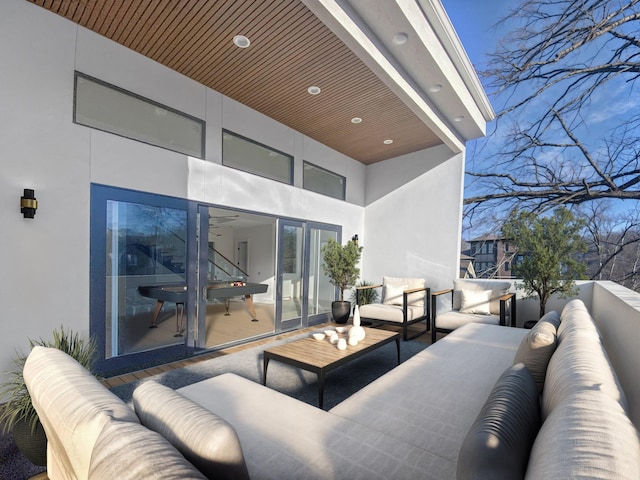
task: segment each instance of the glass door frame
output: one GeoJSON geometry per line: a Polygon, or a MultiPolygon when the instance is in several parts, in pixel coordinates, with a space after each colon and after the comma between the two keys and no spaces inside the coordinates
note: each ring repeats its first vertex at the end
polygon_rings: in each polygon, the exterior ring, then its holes
{"type": "Polygon", "coordinates": [[[310,281],[309,277],[311,256],[310,248],[311,244],[310,238],[312,229],[336,232],[336,241],[341,242],[342,230],[341,225],[328,224],[317,222],[291,219],[287,218],[279,218],[277,230],[278,234],[277,242],[276,295],[275,328],[276,332],[281,332],[303,328],[330,320],[330,312],[317,314],[309,316],[309,293],[310,281]],[[302,255],[301,278],[302,282],[301,295],[301,316],[287,320],[282,321],[283,304],[284,265],[283,258],[283,232],[285,225],[302,229],[302,255]]]}
{"type": "Polygon", "coordinates": [[[196,264],[188,261],[186,266],[187,300],[185,306],[185,329],[183,341],[179,344],[107,358],[105,321],[106,303],[106,275],[107,269],[105,252],[107,251],[105,230],[107,217],[107,201],[135,203],[152,206],[175,208],[187,212],[187,261],[195,256],[196,214],[197,204],[189,200],[91,183],[90,257],[90,335],[96,340],[97,353],[94,369],[96,374],[107,375],[117,374],[122,371],[131,371],[132,364],[137,369],[190,357],[195,349],[189,345],[195,345],[194,337],[196,264]]]}

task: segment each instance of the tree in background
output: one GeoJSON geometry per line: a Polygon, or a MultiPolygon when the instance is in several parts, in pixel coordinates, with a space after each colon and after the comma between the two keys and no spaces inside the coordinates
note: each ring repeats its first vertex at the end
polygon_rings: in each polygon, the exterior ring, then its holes
{"type": "Polygon", "coordinates": [[[514,209],[542,213],[560,205],[581,208],[573,210],[578,215],[591,202],[612,202],[616,210],[616,222],[593,224],[602,220],[602,216],[585,216],[601,265],[591,271],[592,278],[619,280],[631,275],[630,284],[637,285],[637,269],[627,272],[621,271],[620,254],[630,255],[637,242],[640,219],[637,208],[629,207],[640,199],[640,100],[637,81],[640,75],[640,0],[603,1],[599,0],[524,0],[499,25],[510,30],[495,52],[490,55],[487,71],[481,72],[497,111],[495,130],[467,153],[467,174],[465,208],[465,226],[470,229],[480,225],[501,225],[507,212],[514,209]]]}
{"type": "Polygon", "coordinates": [[[621,214],[614,211],[604,201],[597,201],[588,203],[580,207],[579,212],[585,223],[585,239],[588,244],[588,251],[586,256],[587,274],[592,280],[612,280],[633,290],[640,291],[640,216],[637,212],[621,214]]]}
{"type": "Polygon", "coordinates": [[[467,204],[476,206],[498,200],[514,203],[538,210],[561,204],[576,204],[601,198],[640,199],[640,118],[637,112],[639,101],[637,80],[640,73],[640,0],[613,1],[591,0],[526,0],[502,22],[516,27],[504,39],[496,52],[490,55],[489,69],[482,73],[494,94],[494,102],[501,106],[497,116],[502,137],[497,155],[493,160],[494,169],[467,173],[478,180],[474,190],[481,192],[466,199],[467,204]]]}
{"type": "Polygon", "coordinates": [[[512,267],[517,277],[522,279],[526,296],[538,296],[540,304],[540,318],[545,314],[546,304],[552,294],[557,293],[567,296],[576,294],[574,280],[584,277],[585,264],[579,260],[578,256],[586,251],[587,247],[580,233],[584,225],[568,209],[560,207],[554,210],[551,215],[539,216],[531,212],[513,211],[502,229],[502,234],[505,239],[517,247],[517,260],[512,267]]]}

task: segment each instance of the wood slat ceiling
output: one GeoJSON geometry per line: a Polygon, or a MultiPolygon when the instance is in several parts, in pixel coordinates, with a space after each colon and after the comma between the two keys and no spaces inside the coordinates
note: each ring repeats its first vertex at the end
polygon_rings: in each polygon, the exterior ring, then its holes
{"type": "Polygon", "coordinates": [[[34,3],[117,42],[195,80],[365,164],[372,163],[442,143],[392,91],[370,71],[361,60],[298,0],[29,0],[34,3]],[[231,40],[239,33],[251,39],[250,48],[240,49],[231,40]],[[318,85],[323,91],[315,96],[308,94],[307,87],[318,85]],[[353,117],[363,118],[361,124],[350,123],[353,117]],[[384,139],[394,139],[393,145],[383,145],[384,139]]]}

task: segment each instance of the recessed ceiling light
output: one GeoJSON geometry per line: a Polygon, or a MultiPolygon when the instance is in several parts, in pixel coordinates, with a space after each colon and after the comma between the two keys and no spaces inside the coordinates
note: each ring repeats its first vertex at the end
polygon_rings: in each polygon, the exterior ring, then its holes
{"type": "Polygon", "coordinates": [[[320,87],[316,86],[310,86],[308,89],[308,93],[312,95],[316,95],[320,93],[321,91],[320,87]]]}
{"type": "Polygon", "coordinates": [[[462,115],[460,115],[453,118],[453,121],[458,123],[463,121],[466,118],[462,115]]]}
{"type": "Polygon", "coordinates": [[[250,39],[243,35],[237,35],[233,37],[233,42],[237,47],[242,48],[246,48],[250,46],[250,39]]]}
{"type": "Polygon", "coordinates": [[[391,139],[387,139],[382,142],[386,145],[389,145],[393,143],[394,141],[391,139]]]}
{"type": "Polygon", "coordinates": [[[355,117],[351,119],[351,122],[355,124],[358,124],[362,122],[362,118],[358,117],[355,117]]]}
{"type": "Polygon", "coordinates": [[[395,45],[404,45],[408,40],[408,35],[404,32],[398,32],[393,36],[392,41],[395,45]]]}
{"type": "Polygon", "coordinates": [[[429,92],[434,93],[440,92],[442,89],[442,85],[440,84],[434,84],[428,88],[429,92]]]}

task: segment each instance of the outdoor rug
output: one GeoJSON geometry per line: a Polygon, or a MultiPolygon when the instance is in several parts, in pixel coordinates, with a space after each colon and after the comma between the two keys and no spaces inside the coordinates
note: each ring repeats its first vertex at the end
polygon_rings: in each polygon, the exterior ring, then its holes
{"type": "MultiPolygon", "coordinates": [[[[134,390],[142,382],[152,380],[176,389],[228,372],[232,372],[255,382],[262,383],[263,371],[263,351],[271,347],[311,335],[307,333],[248,349],[235,353],[207,360],[140,380],[115,387],[111,390],[126,402],[130,402],[134,390]]],[[[393,368],[397,365],[396,343],[392,342],[383,346],[328,373],[325,379],[324,400],[324,408],[328,410],[393,368]]],[[[271,360],[268,368],[267,383],[268,387],[314,406],[318,405],[317,375],[271,360]]],[[[427,344],[415,341],[400,341],[400,358],[403,362],[425,348],[427,344]]]]}
{"type": "Polygon", "coordinates": [[[0,433],[0,480],[25,480],[35,475],[45,471],[45,467],[39,467],[32,464],[26,459],[18,449],[14,442],[11,433],[0,433]]]}

